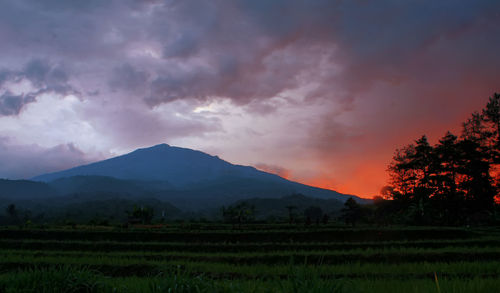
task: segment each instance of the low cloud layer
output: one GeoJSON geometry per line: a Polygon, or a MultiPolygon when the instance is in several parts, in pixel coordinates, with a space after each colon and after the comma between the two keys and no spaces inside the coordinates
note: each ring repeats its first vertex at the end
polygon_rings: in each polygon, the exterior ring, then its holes
{"type": "Polygon", "coordinates": [[[264,163],[259,163],[255,165],[256,168],[262,171],[275,174],[283,178],[288,179],[289,179],[291,174],[290,170],[287,169],[280,166],[266,164],[264,163]]]}
{"type": "MultiPolygon", "coordinates": [[[[343,192],[371,195],[386,183],[385,169],[395,148],[424,133],[436,138],[450,128],[454,129],[471,112],[480,108],[494,91],[499,91],[500,60],[497,56],[500,43],[500,3],[493,1],[383,1],[373,2],[355,1],[235,0],[197,1],[193,0],[55,1],[18,0],[0,2],[0,136],[8,136],[15,145],[38,145],[48,150],[60,145],[73,145],[89,156],[100,153],[119,154],[136,148],[162,142],[205,150],[235,162],[255,165],[262,161],[266,166],[288,166],[292,179],[338,189],[343,192]]],[[[37,151],[26,148],[26,159],[37,151]]],[[[78,162],[78,153],[67,152],[78,162]]]]}
{"type": "Polygon", "coordinates": [[[58,145],[54,147],[48,148],[41,147],[35,144],[31,145],[18,145],[10,144],[9,140],[5,138],[0,138],[0,178],[22,179],[29,178],[45,173],[72,167],[89,162],[90,161],[99,159],[98,157],[92,158],[87,157],[83,152],[71,144],[58,145]]]}

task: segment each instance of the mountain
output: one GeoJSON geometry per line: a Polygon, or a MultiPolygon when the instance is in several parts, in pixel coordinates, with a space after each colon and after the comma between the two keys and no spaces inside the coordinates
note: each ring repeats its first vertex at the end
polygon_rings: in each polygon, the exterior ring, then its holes
{"type": "Polygon", "coordinates": [[[127,154],[87,165],[81,166],[66,170],[34,177],[33,180],[47,182],[61,178],[82,175],[92,175],[112,177],[120,179],[124,179],[148,181],[166,181],[177,187],[183,187],[202,182],[207,182],[215,180],[225,176],[233,176],[247,178],[258,178],[265,177],[270,179],[278,176],[259,171],[252,167],[236,165],[231,164],[215,156],[211,156],[202,152],[185,148],[173,147],[166,144],[162,144],[147,148],[139,149],[127,154]]]}
{"type": "MultiPolygon", "coordinates": [[[[173,147],[166,144],[161,144],[152,147],[139,149],[124,155],[58,172],[37,176],[32,179],[36,181],[46,182],[55,189],[62,193],[85,192],[110,192],[131,194],[135,196],[147,196],[165,200],[184,210],[197,210],[205,208],[213,208],[239,200],[257,197],[266,198],[278,198],[289,195],[299,193],[312,197],[327,199],[337,199],[343,201],[352,196],[329,190],[314,187],[287,180],[279,176],[261,171],[249,166],[234,165],[217,157],[198,151],[185,148],[173,147]]],[[[355,197],[358,202],[365,204],[368,200],[355,197]]]]}

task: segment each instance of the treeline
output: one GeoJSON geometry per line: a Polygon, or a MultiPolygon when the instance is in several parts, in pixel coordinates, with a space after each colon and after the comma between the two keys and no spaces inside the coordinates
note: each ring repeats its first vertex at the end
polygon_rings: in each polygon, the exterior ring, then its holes
{"type": "Polygon", "coordinates": [[[457,135],[449,132],[441,138],[437,144],[431,145],[425,135],[418,139],[413,143],[397,150],[388,169],[390,176],[390,185],[385,187],[381,193],[386,200],[381,199],[375,200],[374,220],[383,222],[419,225],[447,225],[488,224],[498,220],[498,206],[500,182],[500,94],[495,93],[489,100],[484,109],[479,112],[474,112],[468,120],[463,123],[461,133],[457,135]]]}

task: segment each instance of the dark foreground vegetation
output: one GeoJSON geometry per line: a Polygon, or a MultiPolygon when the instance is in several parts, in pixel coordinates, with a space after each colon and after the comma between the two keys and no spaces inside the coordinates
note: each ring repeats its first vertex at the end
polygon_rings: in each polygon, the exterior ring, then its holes
{"type": "Polygon", "coordinates": [[[230,224],[189,224],[188,223],[126,229],[90,226],[65,226],[37,229],[3,228],[0,232],[0,292],[385,292],[495,292],[500,286],[500,230],[492,228],[455,228],[401,227],[383,228],[324,225],[308,227],[289,224],[244,224],[238,227],[230,224]]]}

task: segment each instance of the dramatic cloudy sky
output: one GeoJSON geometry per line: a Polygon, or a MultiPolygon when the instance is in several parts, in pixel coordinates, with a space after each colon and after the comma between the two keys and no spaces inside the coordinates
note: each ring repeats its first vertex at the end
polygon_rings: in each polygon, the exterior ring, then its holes
{"type": "Polygon", "coordinates": [[[136,148],[162,143],[198,149],[239,164],[252,165],[297,181],[365,196],[376,194],[387,181],[385,171],[395,149],[426,133],[434,141],[448,129],[456,130],[472,111],[481,109],[493,92],[500,90],[500,0],[399,1],[269,0],[160,1],[150,0],[7,0],[0,3],[0,178],[25,178],[128,152],[136,148]]]}

